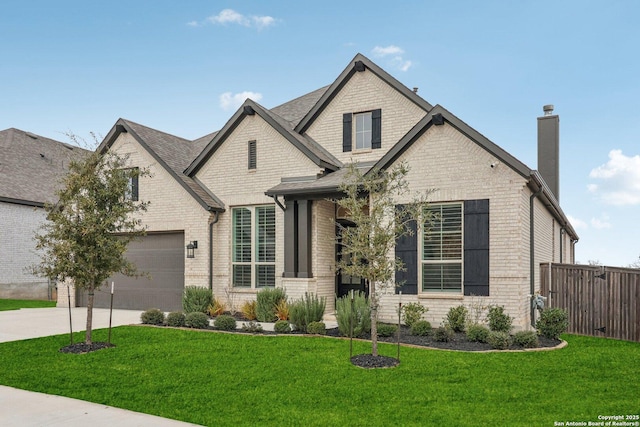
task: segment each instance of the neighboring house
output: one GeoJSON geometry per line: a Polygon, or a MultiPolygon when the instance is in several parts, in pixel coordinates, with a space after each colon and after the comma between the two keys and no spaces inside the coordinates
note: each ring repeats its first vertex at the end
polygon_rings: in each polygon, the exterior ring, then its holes
{"type": "Polygon", "coordinates": [[[30,267],[38,263],[40,258],[35,249],[34,235],[45,219],[44,203],[55,201],[55,191],[71,160],[89,152],[80,148],[27,132],[12,128],[0,132],[0,298],[39,299],[53,298],[55,291],[54,284],[29,272],[30,267]]]}
{"type": "MultiPolygon", "coordinates": [[[[434,228],[427,243],[419,227],[415,236],[398,241],[396,251],[408,268],[396,278],[405,282],[402,291],[402,302],[418,301],[430,309],[427,318],[438,324],[452,306],[474,303],[504,305],[519,329],[529,327],[531,312],[530,295],[539,289],[539,264],[543,262],[573,262],[576,233],[559,206],[557,172],[558,116],[549,115],[539,118],[541,173],[523,164],[438,104],[433,106],[361,54],[356,56],[332,84],[269,110],[248,98],[220,131],[191,142],[120,118],[98,149],[129,155],[131,167],[149,167],[153,176],[139,179],[139,199],[152,202],[142,218],[150,233],[129,252],[153,278],[133,280],[118,276],[115,287],[121,289],[117,306],[144,309],[155,306],[168,310],[180,308],[180,294],[185,285],[211,287],[215,296],[239,306],[243,301],[254,299],[259,288],[274,286],[283,287],[293,299],[310,292],[327,297],[327,315],[334,312],[335,296],[366,287],[359,279],[336,275],[335,221],[348,222],[348,217],[333,204],[348,164],[356,161],[361,168],[387,168],[405,161],[411,169],[407,179],[412,190],[435,190],[430,197],[431,207],[439,212],[450,227],[434,228]]],[[[381,299],[381,318],[395,320],[400,290],[389,289],[381,299]]],[[[108,304],[106,292],[97,304],[108,304]]]]}

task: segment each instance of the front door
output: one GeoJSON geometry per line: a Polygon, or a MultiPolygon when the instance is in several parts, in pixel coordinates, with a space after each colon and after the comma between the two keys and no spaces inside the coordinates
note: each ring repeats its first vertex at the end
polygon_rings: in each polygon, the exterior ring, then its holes
{"type": "MultiPolygon", "coordinates": [[[[351,276],[342,272],[338,272],[336,276],[336,293],[338,298],[348,294],[353,290],[355,292],[361,291],[368,295],[368,288],[364,279],[359,277],[351,276]]],[[[341,239],[340,235],[341,235],[340,227],[336,226],[336,236],[338,237],[336,247],[336,260],[340,261],[343,255],[341,250],[342,246],[340,244],[341,239]]],[[[355,226],[350,221],[341,221],[341,225],[344,227],[348,227],[355,226]]]]}

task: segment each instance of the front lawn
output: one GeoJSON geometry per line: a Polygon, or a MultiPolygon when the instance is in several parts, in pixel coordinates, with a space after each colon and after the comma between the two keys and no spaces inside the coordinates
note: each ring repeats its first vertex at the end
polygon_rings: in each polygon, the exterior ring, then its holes
{"type": "MultiPolygon", "coordinates": [[[[81,355],[59,353],[58,349],[68,344],[68,335],[0,344],[1,384],[19,388],[66,396],[209,426],[278,425],[335,426],[446,425],[532,425],[551,426],[557,421],[597,421],[598,415],[638,414],[640,390],[640,344],[579,336],[565,336],[570,345],[561,350],[523,353],[465,353],[409,348],[401,349],[401,365],[392,369],[366,370],[352,366],[349,360],[349,341],[331,338],[302,336],[257,336],[134,326],[113,328],[112,340],[116,347],[81,355]]],[[[370,352],[370,343],[354,342],[354,354],[370,352]]],[[[396,356],[396,346],[380,344],[381,355],[396,356]]],[[[106,340],[106,329],[94,333],[95,340],[106,340]]]]}
{"type": "Polygon", "coordinates": [[[56,301],[36,300],[31,300],[9,299],[0,299],[0,311],[17,310],[23,308],[43,308],[56,307],[56,301]]]}

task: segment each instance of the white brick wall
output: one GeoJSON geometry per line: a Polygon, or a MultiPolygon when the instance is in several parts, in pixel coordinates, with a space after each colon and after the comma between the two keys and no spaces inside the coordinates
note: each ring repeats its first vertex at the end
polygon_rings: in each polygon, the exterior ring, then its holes
{"type": "Polygon", "coordinates": [[[427,113],[413,103],[370,71],[356,72],[309,128],[307,132],[314,140],[321,144],[342,162],[349,163],[353,161],[362,162],[379,159],[427,113]],[[382,109],[382,148],[363,153],[342,152],[343,114],[370,111],[378,108],[382,109]]]}
{"type": "MultiPolygon", "coordinates": [[[[487,304],[504,305],[507,313],[516,318],[514,325],[519,328],[526,328],[528,323],[529,266],[528,249],[529,216],[528,199],[529,190],[525,188],[526,180],[505,165],[499,163],[493,169],[489,165],[499,161],[489,153],[447,124],[432,127],[402,155],[398,161],[405,161],[412,168],[407,177],[412,190],[419,191],[435,189],[430,198],[432,202],[490,199],[490,297],[474,299],[487,304]]],[[[468,305],[471,298],[460,296],[450,297],[422,295],[418,296],[403,296],[404,302],[418,301],[430,309],[425,318],[437,326],[442,322],[449,308],[462,304],[468,305]]],[[[398,297],[389,295],[381,299],[381,317],[388,320],[396,319],[398,297]]],[[[539,220],[547,228],[552,219],[543,208],[538,214],[539,220]]],[[[537,243],[540,248],[548,243],[542,240],[537,243]]],[[[539,232],[550,236],[550,230],[546,229],[539,232]]],[[[406,199],[398,202],[410,201],[406,199]]]]}
{"type": "MultiPolygon", "coordinates": [[[[214,225],[214,275],[213,282],[214,296],[224,296],[224,288],[231,286],[231,209],[235,206],[274,204],[274,200],[263,193],[281,182],[281,177],[311,176],[320,172],[320,168],[275,130],[258,115],[245,117],[228,138],[197,173],[197,178],[207,186],[225,205],[226,211],[220,215],[218,223],[214,225]],[[257,167],[254,171],[247,168],[247,142],[256,139],[257,155],[257,167]]],[[[287,231],[284,227],[284,215],[282,210],[276,206],[276,228],[277,232],[276,253],[276,286],[285,286],[291,297],[297,292],[303,295],[306,288],[315,287],[314,281],[299,280],[300,284],[295,286],[288,282],[283,283],[282,274],[284,270],[284,236],[287,231]]],[[[235,289],[239,301],[255,299],[256,290],[245,290],[235,289]]]]}
{"type": "Polygon", "coordinates": [[[43,208],[34,207],[0,202],[0,298],[48,299],[48,280],[30,273],[29,269],[40,262],[40,257],[35,248],[36,243],[34,236],[45,220],[46,214],[43,208]]]}

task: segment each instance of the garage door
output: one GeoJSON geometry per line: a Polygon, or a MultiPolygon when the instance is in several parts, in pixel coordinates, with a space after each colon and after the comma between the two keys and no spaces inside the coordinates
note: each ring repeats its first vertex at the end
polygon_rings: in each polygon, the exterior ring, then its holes
{"type": "MultiPolygon", "coordinates": [[[[100,308],[108,308],[110,304],[110,292],[111,282],[115,283],[114,302],[114,308],[125,309],[145,310],[151,308],[158,308],[164,311],[182,310],[181,300],[184,287],[184,233],[167,233],[149,234],[138,241],[130,242],[125,256],[136,265],[139,272],[147,272],[149,277],[134,278],[118,274],[108,280],[108,284],[95,292],[94,306],[100,308]]],[[[87,295],[83,292],[78,299],[80,306],[87,306],[87,295]]]]}

